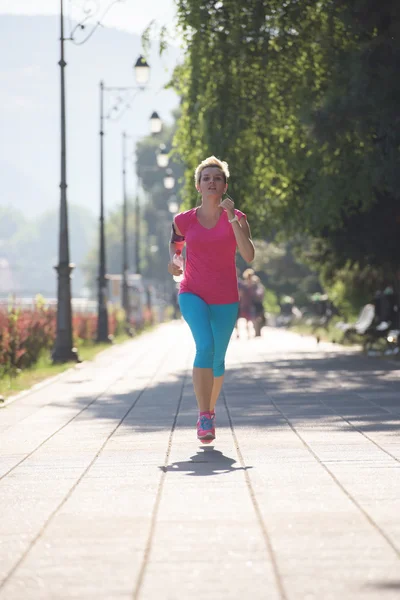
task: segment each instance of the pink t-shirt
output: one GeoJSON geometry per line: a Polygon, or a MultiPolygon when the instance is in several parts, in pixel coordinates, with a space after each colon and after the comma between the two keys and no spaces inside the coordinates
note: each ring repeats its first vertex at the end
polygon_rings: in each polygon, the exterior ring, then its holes
{"type": "MultiPolygon", "coordinates": [[[[210,229],[203,227],[197,219],[197,207],[189,210],[176,215],[175,220],[176,224],[186,241],[186,261],[184,273],[184,278],[180,284],[179,293],[192,293],[199,296],[208,304],[227,304],[239,301],[235,256],[237,245],[232,225],[229,223],[226,211],[222,212],[216,225],[210,229]]],[[[235,212],[239,219],[247,216],[236,208],[235,212]]]]}

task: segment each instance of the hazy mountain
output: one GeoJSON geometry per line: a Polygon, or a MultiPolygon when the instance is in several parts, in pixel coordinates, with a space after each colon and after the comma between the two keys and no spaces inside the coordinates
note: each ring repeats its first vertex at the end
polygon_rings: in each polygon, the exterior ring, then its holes
{"type": "MultiPolygon", "coordinates": [[[[34,219],[27,219],[17,210],[0,207],[0,298],[12,292],[23,297],[34,297],[38,292],[47,297],[54,297],[56,293],[56,274],[54,267],[58,262],[58,223],[59,217],[57,209],[46,211],[34,219]]],[[[79,295],[84,285],[83,263],[98,234],[98,221],[88,209],[74,205],[69,205],[70,245],[70,259],[76,266],[73,273],[73,293],[79,295]]]]}
{"type": "MultiPolygon", "coordinates": [[[[0,16],[0,157],[1,205],[17,207],[28,217],[36,216],[48,209],[57,209],[59,201],[60,161],[60,126],[59,21],[57,17],[34,17],[0,16]]],[[[107,86],[136,86],[132,67],[141,51],[140,37],[123,32],[100,27],[88,42],[80,46],[66,41],[67,125],[67,146],[68,202],[88,208],[97,217],[99,208],[99,83],[102,78],[107,86]]],[[[155,47],[148,60],[151,67],[151,80],[149,89],[136,95],[132,102],[132,108],[117,122],[106,121],[105,151],[105,193],[106,211],[121,202],[122,180],[121,134],[123,130],[137,139],[147,134],[149,130],[148,120],[152,111],[156,110],[165,121],[172,122],[171,111],[178,106],[178,97],[171,91],[164,91],[163,87],[180,58],[180,50],[172,48],[161,59],[155,47]]],[[[107,112],[115,101],[115,95],[109,91],[104,98],[107,112]]],[[[131,190],[135,184],[131,168],[128,173],[128,186],[131,190]]]]}

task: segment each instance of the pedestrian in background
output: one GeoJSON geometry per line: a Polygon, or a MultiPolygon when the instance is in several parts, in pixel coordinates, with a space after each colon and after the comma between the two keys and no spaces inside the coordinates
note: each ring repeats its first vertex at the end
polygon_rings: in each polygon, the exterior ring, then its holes
{"type": "Polygon", "coordinates": [[[252,337],[252,331],[254,326],[255,312],[255,308],[253,300],[252,278],[254,275],[254,269],[248,268],[243,273],[242,278],[242,282],[239,289],[239,307],[238,320],[243,318],[246,322],[246,329],[248,338],[252,337]]]}
{"type": "Polygon", "coordinates": [[[266,322],[263,303],[265,292],[265,288],[261,281],[260,277],[257,276],[252,268],[247,268],[242,275],[243,279],[240,279],[239,292],[239,308],[238,319],[236,325],[236,329],[237,337],[240,337],[239,330],[239,320],[243,318],[246,322],[247,338],[261,336],[261,329],[265,326],[266,322]]]}
{"type": "Polygon", "coordinates": [[[229,197],[222,199],[228,188],[229,169],[227,163],[212,156],[202,161],[195,170],[195,186],[201,197],[201,205],[176,215],[173,221],[168,270],[171,275],[179,276],[183,271],[173,261],[174,254],[185,247],[186,255],[184,277],[181,283],[178,298],[182,316],[191,330],[196,347],[196,354],[193,367],[193,383],[199,411],[197,426],[197,438],[206,444],[215,439],[215,407],[224,379],[226,351],[238,316],[239,298],[235,258],[237,249],[244,260],[249,263],[254,259],[255,252],[246,215],[235,207],[233,200],[229,197]]]}
{"type": "Polygon", "coordinates": [[[254,274],[251,280],[252,289],[251,287],[253,305],[254,309],[254,321],[253,323],[255,331],[255,336],[261,336],[261,330],[266,324],[264,305],[265,287],[262,283],[260,277],[254,274]]]}

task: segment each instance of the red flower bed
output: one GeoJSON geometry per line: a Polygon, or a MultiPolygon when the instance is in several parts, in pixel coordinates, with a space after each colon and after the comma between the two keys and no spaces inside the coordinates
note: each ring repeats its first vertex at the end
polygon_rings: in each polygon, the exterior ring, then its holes
{"type": "Polygon", "coordinates": [[[10,372],[15,369],[28,367],[37,361],[42,351],[50,348],[54,342],[55,332],[55,312],[52,310],[47,310],[40,308],[31,311],[27,310],[19,310],[14,308],[8,311],[0,311],[0,368],[3,372],[10,372]]]}
{"type": "MultiPolygon", "coordinates": [[[[41,305],[32,310],[13,308],[9,310],[0,310],[0,377],[5,374],[14,372],[18,369],[22,369],[33,365],[44,351],[51,351],[56,337],[56,311],[52,308],[46,308],[41,305]]],[[[97,328],[97,316],[92,314],[74,314],[73,319],[73,335],[74,343],[78,345],[80,341],[95,340],[97,328]]],[[[121,327],[121,320],[115,311],[109,315],[109,332],[111,336],[117,334],[121,327]]]]}
{"type": "MultiPolygon", "coordinates": [[[[75,314],[73,317],[73,335],[74,341],[78,344],[80,340],[87,341],[95,340],[97,332],[97,315],[89,314],[75,314]]],[[[114,335],[117,333],[118,321],[116,313],[112,312],[108,317],[108,321],[109,335],[114,335]]]]}

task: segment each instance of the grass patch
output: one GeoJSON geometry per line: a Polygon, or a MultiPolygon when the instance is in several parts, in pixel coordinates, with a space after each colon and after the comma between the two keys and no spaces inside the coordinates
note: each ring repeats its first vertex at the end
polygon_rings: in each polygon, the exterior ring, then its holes
{"type": "MultiPolygon", "coordinates": [[[[6,375],[0,379],[0,394],[4,399],[17,394],[22,391],[29,389],[36,384],[48,378],[53,377],[62,373],[76,364],[74,361],[58,364],[53,364],[50,353],[45,352],[40,358],[36,364],[29,368],[19,372],[14,376],[6,375]]],[[[111,345],[106,343],[85,342],[78,346],[78,354],[81,361],[87,361],[91,360],[102,351],[111,347],[111,345]]],[[[114,338],[114,343],[120,343],[133,339],[126,334],[122,334],[114,338]]]]}
{"type": "MultiPolygon", "coordinates": [[[[339,321],[337,319],[333,319],[327,326],[320,326],[306,323],[303,321],[296,321],[288,327],[291,331],[305,335],[309,335],[320,339],[318,340],[329,342],[336,343],[348,346],[363,343],[357,340],[352,341],[346,338],[345,337],[343,332],[334,325],[339,321]]],[[[361,339],[361,335],[356,337],[361,339]]]]}
{"type": "Polygon", "coordinates": [[[308,324],[302,321],[296,322],[289,326],[289,329],[299,334],[312,336],[320,340],[340,344],[344,346],[356,346],[365,352],[369,349],[373,350],[383,355],[388,348],[388,345],[385,337],[378,338],[373,341],[372,347],[370,346],[366,347],[365,345],[367,338],[354,332],[352,332],[345,336],[344,332],[339,329],[334,325],[340,320],[338,319],[333,319],[328,325],[327,327],[308,324]]]}

